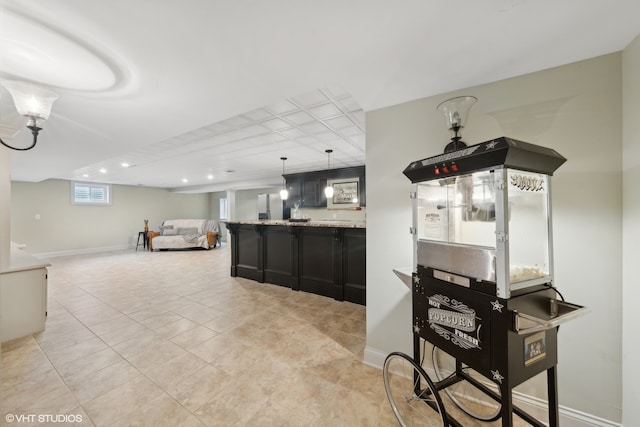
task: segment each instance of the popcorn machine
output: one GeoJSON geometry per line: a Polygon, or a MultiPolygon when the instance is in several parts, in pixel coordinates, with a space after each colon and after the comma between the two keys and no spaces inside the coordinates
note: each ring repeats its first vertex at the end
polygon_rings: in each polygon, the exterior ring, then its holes
{"type": "MultiPolygon", "coordinates": [[[[557,380],[556,375],[558,325],[586,313],[587,309],[564,301],[554,285],[551,210],[551,174],[567,160],[554,150],[505,137],[495,139],[411,163],[403,172],[414,184],[413,199],[414,270],[411,278],[414,340],[414,360],[422,360],[421,347],[425,340],[435,346],[432,355],[437,380],[436,389],[445,391],[456,405],[473,417],[487,421],[502,418],[502,426],[511,426],[513,412],[534,426],[545,425],[512,404],[512,388],[546,370],[548,386],[549,425],[558,426],[557,380]],[[475,395],[470,397],[459,391],[462,383],[471,383],[475,395]]],[[[451,425],[461,425],[451,418],[451,425]]]]}

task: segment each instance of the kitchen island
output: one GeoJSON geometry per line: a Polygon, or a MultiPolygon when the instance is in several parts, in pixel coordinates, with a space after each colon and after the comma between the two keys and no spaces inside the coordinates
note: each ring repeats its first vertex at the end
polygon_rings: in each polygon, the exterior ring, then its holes
{"type": "Polygon", "coordinates": [[[9,260],[8,265],[0,269],[0,311],[3,315],[0,319],[0,342],[4,342],[30,335],[44,330],[47,313],[47,290],[48,273],[47,268],[51,263],[36,258],[22,250],[18,244],[10,242],[9,260]]]}
{"type": "Polygon", "coordinates": [[[263,220],[259,221],[227,221],[226,226],[230,233],[231,247],[231,276],[247,278],[263,283],[269,283],[283,286],[296,290],[308,292],[364,305],[366,300],[366,226],[365,222],[345,221],[325,221],[291,222],[287,220],[263,220]]]}

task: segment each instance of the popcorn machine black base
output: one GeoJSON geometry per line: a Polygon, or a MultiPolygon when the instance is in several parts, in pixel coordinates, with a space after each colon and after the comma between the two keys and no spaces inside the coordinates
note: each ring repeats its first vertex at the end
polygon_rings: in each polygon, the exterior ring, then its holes
{"type": "MultiPolygon", "coordinates": [[[[501,418],[503,426],[513,426],[513,412],[533,426],[546,425],[512,404],[512,389],[544,371],[547,375],[549,426],[559,425],[556,366],[558,362],[558,325],[586,313],[587,309],[564,301],[554,286],[551,236],[550,176],[566,160],[553,150],[504,137],[487,142],[411,163],[403,172],[415,185],[413,200],[414,271],[408,283],[412,290],[414,361],[424,360],[422,348],[425,341],[434,345],[435,394],[444,390],[462,410],[481,420],[489,421],[501,418]],[[458,386],[463,382],[481,394],[468,397],[458,386]]],[[[449,425],[460,426],[460,422],[443,414],[449,425]]],[[[399,411],[390,396],[394,412],[403,426],[399,411]]]]}
{"type": "MultiPolygon", "coordinates": [[[[542,318],[549,317],[549,301],[557,301],[555,291],[547,286],[541,285],[508,299],[499,298],[479,291],[453,286],[448,282],[433,277],[433,270],[420,267],[413,277],[414,345],[414,360],[421,360],[420,339],[424,339],[455,358],[458,362],[471,368],[496,384],[500,393],[495,393],[495,387],[487,387],[477,377],[478,387],[485,387],[487,394],[497,400],[501,406],[502,426],[511,426],[514,412],[534,426],[545,426],[512,404],[512,389],[525,381],[542,372],[547,371],[549,415],[549,426],[558,426],[558,408],[556,375],[557,353],[557,331],[555,327],[534,334],[520,335],[512,329],[514,325],[514,313],[521,312],[536,314],[542,318]]],[[[462,374],[462,367],[458,367],[458,375],[462,374]]],[[[435,386],[446,386],[444,382],[435,386]]]]}

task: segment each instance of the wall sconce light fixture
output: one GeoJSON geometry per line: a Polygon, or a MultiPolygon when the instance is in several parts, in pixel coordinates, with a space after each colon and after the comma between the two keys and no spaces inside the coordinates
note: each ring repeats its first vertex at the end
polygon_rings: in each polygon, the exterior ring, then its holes
{"type": "Polygon", "coordinates": [[[436,108],[437,110],[444,114],[448,129],[455,133],[450,142],[445,148],[445,153],[457,150],[467,146],[461,139],[459,132],[464,127],[470,108],[474,105],[478,98],[471,96],[460,96],[453,98],[441,102],[436,108]]]}
{"type": "Polygon", "coordinates": [[[24,148],[11,146],[0,138],[0,143],[5,146],[14,150],[25,151],[35,147],[42,122],[48,119],[50,115],[53,102],[59,97],[55,92],[24,82],[9,80],[4,80],[0,83],[8,90],[12,97],[16,108],[19,114],[28,118],[27,127],[31,132],[33,136],[33,141],[31,146],[24,148]]]}

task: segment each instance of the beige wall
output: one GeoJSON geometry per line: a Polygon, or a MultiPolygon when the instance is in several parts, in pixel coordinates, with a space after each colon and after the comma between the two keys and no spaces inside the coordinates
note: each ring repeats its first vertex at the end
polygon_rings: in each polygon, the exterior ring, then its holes
{"type": "Polygon", "coordinates": [[[10,258],[10,234],[11,230],[10,215],[11,187],[10,175],[11,157],[10,150],[4,147],[0,147],[0,270],[8,267],[10,258]]]}
{"type": "Polygon", "coordinates": [[[216,192],[210,193],[210,207],[209,205],[210,219],[220,220],[220,200],[227,197],[227,192],[216,192]]]}
{"type": "Polygon", "coordinates": [[[637,362],[637,357],[640,352],[640,345],[638,341],[638,332],[640,328],[640,317],[638,306],[640,299],[640,290],[637,265],[640,257],[640,91],[640,35],[625,50],[623,56],[623,207],[623,254],[623,352],[623,426],[640,426],[640,367],[637,362]]]}
{"type": "MultiPolygon", "coordinates": [[[[617,53],[569,65],[370,112],[366,114],[367,148],[367,347],[364,360],[376,365],[386,353],[396,350],[411,351],[411,298],[409,290],[393,275],[392,268],[412,266],[412,239],[408,232],[411,222],[410,183],[401,172],[411,161],[441,153],[450,136],[436,107],[442,100],[459,95],[473,95],[478,97],[462,136],[469,144],[486,141],[502,135],[553,148],[569,159],[553,177],[553,213],[555,265],[555,284],[569,301],[587,306],[592,310],[589,315],[562,326],[559,339],[559,387],[560,403],[574,410],[617,422],[621,420],[621,395],[622,187],[622,55],[617,53]],[[383,241],[369,236],[385,236],[383,241]]],[[[518,389],[526,394],[546,399],[546,380],[538,377],[518,389]]]]}
{"type": "Polygon", "coordinates": [[[267,188],[246,190],[239,190],[235,192],[235,208],[230,219],[238,221],[254,220],[258,220],[258,210],[257,203],[259,194],[270,193],[279,193],[280,187],[271,187],[267,188]]]}
{"type": "MultiPolygon", "coordinates": [[[[210,217],[211,219],[220,220],[220,200],[223,198],[228,198],[228,193],[224,191],[216,192],[210,193],[210,207],[209,205],[210,217]]],[[[224,224],[220,224],[219,231],[220,232],[219,237],[221,242],[227,242],[227,231],[224,224]]]]}
{"type": "Polygon", "coordinates": [[[12,240],[18,243],[27,245],[26,250],[32,254],[66,253],[80,250],[106,248],[117,248],[135,244],[138,231],[143,231],[144,219],[149,219],[150,230],[155,230],[165,219],[182,218],[209,218],[209,194],[178,194],[165,189],[136,186],[112,185],[112,206],[91,206],[73,205],[70,201],[70,182],[65,180],[47,180],[39,183],[12,182],[11,191],[11,230],[12,240]],[[36,214],[40,214],[40,220],[35,219],[36,214]]]}

